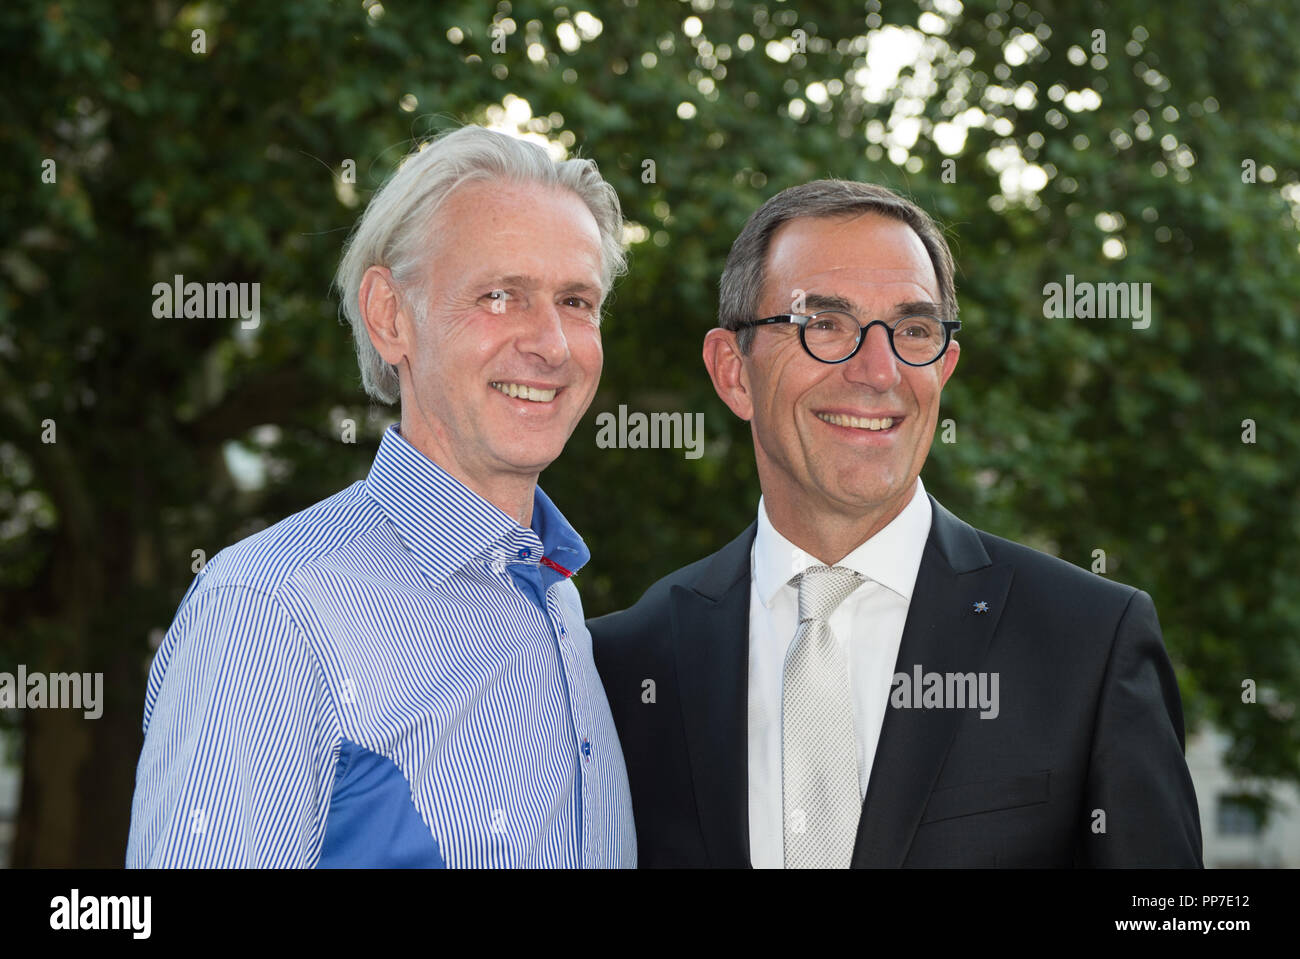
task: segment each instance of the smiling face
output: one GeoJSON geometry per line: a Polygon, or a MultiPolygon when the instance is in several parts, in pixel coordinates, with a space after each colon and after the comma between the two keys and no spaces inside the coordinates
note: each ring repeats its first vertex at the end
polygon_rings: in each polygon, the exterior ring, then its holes
{"type": "Polygon", "coordinates": [[[476,492],[513,514],[515,501],[527,512],[537,475],[557,457],[595,395],[603,360],[598,317],[602,297],[600,237],[596,221],[582,200],[570,191],[491,181],[470,183],[454,191],[441,207],[432,226],[426,271],[418,277],[428,305],[424,321],[415,322],[408,307],[393,317],[393,339],[371,337],[386,360],[400,367],[403,433],[406,439],[476,492]]]}
{"type": "MultiPolygon", "coordinates": [[[[803,350],[795,324],[777,324],[757,328],[749,357],[732,357],[722,338],[735,335],[717,329],[710,370],[721,395],[738,415],[751,422],[759,473],[768,513],[776,527],[791,531],[824,522],[869,527],[868,537],[899,513],[910,499],[932,441],[942,388],[956,366],[959,350],[955,340],[937,362],[925,367],[909,367],[894,357],[884,328],[873,326],[855,357],[835,366],[816,361],[803,350]],[[733,387],[723,368],[729,361],[736,370],[733,387]]],[[[777,229],[769,248],[757,318],[786,313],[801,289],[809,313],[831,308],[849,311],[863,324],[878,318],[891,322],[930,303],[937,317],[940,298],[933,266],[919,237],[904,223],[871,213],[843,218],[797,218],[777,229]]]]}

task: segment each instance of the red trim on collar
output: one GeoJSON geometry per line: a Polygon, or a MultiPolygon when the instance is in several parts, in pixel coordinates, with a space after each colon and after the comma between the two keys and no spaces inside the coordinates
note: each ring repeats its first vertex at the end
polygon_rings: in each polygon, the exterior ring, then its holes
{"type": "Polygon", "coordinates": [[[571,571],[564,568],[547,557],[543,556],[540,560],[540,563],[558,572],[568,579],[574,574],[571,571]]]}

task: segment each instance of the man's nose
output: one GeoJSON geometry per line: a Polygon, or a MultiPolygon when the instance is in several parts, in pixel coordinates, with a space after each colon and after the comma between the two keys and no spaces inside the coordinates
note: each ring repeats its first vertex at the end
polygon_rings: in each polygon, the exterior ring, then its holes
{"type": "Polygon", "coordinates": [[[532,304],[530,309],[526,310],[523,317],[523,328],[516,342],[521,352],[534,354],[550,366],[559,366],[568,360],[570,354],[561,313],[553,302],[544,301],[532,304]]]}
{"type": "Polygon", "coordinates": [[[852,382],[861,383],[881,392],[887,391],[899,383],[901,378],[900,364],[890,344],[889,332],[882,324],[876,323],[863,334],[865,338],[858,351],[852,358],[843,364],[845,377],[852,382]]]}

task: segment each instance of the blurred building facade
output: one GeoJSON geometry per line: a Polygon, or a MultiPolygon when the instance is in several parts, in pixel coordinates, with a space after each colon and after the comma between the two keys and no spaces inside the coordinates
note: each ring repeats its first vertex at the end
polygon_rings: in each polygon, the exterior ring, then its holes
{"type": "Polygon", "coordinates": [[[13,734],[6,730],[0,730],[0,868],[7,868],[10,864],[15,825],[18,810],[20,779],[20,769],[13,762],[11,758],[17,754],[14,749],[13,734]]]}
{"type": "Polygon", "coordinates": [[[1300,788],[1290,784],[1284,785],[1234,778],[1221,761],[1230,743],[1227,736],[1209,726],[1188,738],[1186,756],[1197,794],[1202,829],[1204,861],[1207,868],[1300,868],[1300,788]],[[1270,794],[1277,804],[1266,825],[1262,825],[1253,805],[1243,797],[1270,794]]]}

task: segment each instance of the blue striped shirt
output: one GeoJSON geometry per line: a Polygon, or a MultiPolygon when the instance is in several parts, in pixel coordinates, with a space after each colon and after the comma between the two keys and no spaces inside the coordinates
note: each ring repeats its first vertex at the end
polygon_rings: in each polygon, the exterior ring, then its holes
{"type": "Polygon", "coordinates": [[[192,582],[150,669],[127,855],[127,867],[315,867],[320,866],[635,867],[636,853],[630,793],[615,726],[594,663],[577,589],[568,577],[590,558],[586,545],[539,487],[535,492],[532,528],[524,528],[409,446],[395,426],[386,431],[367,479],[218,553],[192,582]]]}

